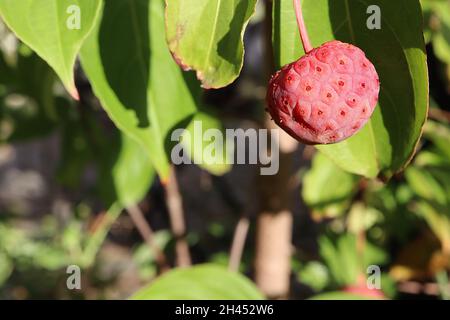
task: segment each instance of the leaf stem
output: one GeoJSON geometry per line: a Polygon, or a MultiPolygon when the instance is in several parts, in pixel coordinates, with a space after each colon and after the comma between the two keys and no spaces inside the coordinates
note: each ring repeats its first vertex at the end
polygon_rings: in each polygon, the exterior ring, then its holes
{"type": "Polygon", "coordinates": [[[166,202],[172,231],[176,241],[175,245],[176,255],[176,265],[179,267],[189,267],[192,263],[188,243],[186,237],[186,227],[181,192],[180,194],[177,178],[175,167],[172,165],[169,179],[165,186],[166,198],[166,202]]]}
{"type": "Polygon", "coordinates": [[[240,219],[236,227],[233,239],[232,246],[230,251],[229,268],[231,271],[238,272],[244,249],[245,243],[247,238],[250,222],[250,220],[244,216],[240,218],[240,219]]]}
{"type": "Polygon", "coordinates": [[[310,42],[303,16],[300,0],[293,0],[297,22],[300,34],[300,36],[303,46],[305,53],[306,53],[310,52],[313,48],[310,42]]]}
{"type": "Polygon", "coordinates": [[[164,253],[155,241],[154,233],[150,226],[145,219],[144,215],[139,206],[135,205],[130,205],[126,209],[130,216],[134,224],[151,251],[155,255],[155,260],[160,269],[161,273],[166,272],[169,268],[166,257],[164,253]]]}

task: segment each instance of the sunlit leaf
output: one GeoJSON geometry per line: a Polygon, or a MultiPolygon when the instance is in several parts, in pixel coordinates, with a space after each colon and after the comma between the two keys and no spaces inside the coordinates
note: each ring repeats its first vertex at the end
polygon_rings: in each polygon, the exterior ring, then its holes
{"type": "Polygon", "coordinates": [[[324,293],[319,295],[314,296],[309,300],[374,300],[374,298],[373,297],[360,295],[344,292],[337,291],[335,292],[324,293]]]}
{"type": "MultiPolygon", "coordinates": [[[[303,7],[306,23],[313,46],[319,46],[323,43],[335,39],[354,44],[363,49],[370,60],[374,63],[381,80],[381,91],[379,104],[368,124],[357,134],[349,139],[334,145],[319,146],[319,150],[331,158],[334,162],[347,171],[373,178],[380,174],[389,177],[407,165],[415,151],[427,113],[428,99],[428,78],[422,26],[423,22],[419,0],[385,0],[363,1],[337,0],[303,0],[303,7]],[[381,30],[369,30],[365,24],[369,16],[366,12],[369,5],[378,5],[381,10],[381,30]]],[[[298,59],[303,53],[300,42],[291,0],[274,1],[274,28],[273,41],[276,61],[279,67],[298,59]]]]}
{"type": "Polygon", "coordinates": [[[176,300],[180,299],[195,300],[260,300],[264,298],[251,281],[239,273],[232,272],[223,267],[210,264],[205,265],[199,265],[189,268],[176,269],[162,276],[156,280],[147,287],[141,290],[130,298],[134,300],[176,300]]]}
{"type": "Polygon", "coordinates": [[[104,189],[109,191],[110,200],[109,203],[113,203],[117,201],[125,208],[128,206],[137,204],[143,199],[149,190],[153,181],[155,174],[152,165],[148,156],[138,143],[124,134],[121,134],[116,141],[117,145],[113,146],[110,151],[107,162],[101,169],[103,173],[101,182],[104,189]]]}
{"type": "Polygon", "coordinates": [[[0,15],[6,23],[19,38],[43,58],[55,71],[61,79],[69,92],[76,99],[78,95],[74,82],[74,74],[73,70],[76,58],[84,40],[90,32],[97,18],[102,0],[0,0],[0,15]]]}
{"type": "Polygon", "coordinates": [[[191,68],[197,71],[197,77],[202,81],[204,88],[218,88],[226,86],[237,78],[242,68],[244,51],[243,44],[243,36],[246,25],[255,10],[256,0],[239,0],[235,1],[221,0],[194,0],[190,1],[178,0],[167,1],[166,13],[167,17],[167,36],[169,47],[178,63],[185,68],[191,68]]]}
{"type": "Polygon", "coordinates": [[[356,190],[358,179],[356,176],[344,171],[323,155],[318,153],[313,160],[311,169],[305,174],[303,181],[302,195],[307,205],[318,211],[322,212],[327,216],[336,216],[344,211],[356,190]]]}

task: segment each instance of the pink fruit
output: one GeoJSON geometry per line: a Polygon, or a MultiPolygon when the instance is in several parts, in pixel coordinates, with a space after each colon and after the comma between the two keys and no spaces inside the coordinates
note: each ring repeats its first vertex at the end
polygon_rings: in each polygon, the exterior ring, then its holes
{"type": "Polygon", "coordinates": [[[343,289],[344,292],[352,294],[358,295],[369,298],[378,299],[386,299],[386,297],[382,291],[378,289],[371,289],[367,288],[367,286],[363,284],[360,285],[348,286],[343,289]]]}
{"type": "Polygon", "coordinates": [[[355,46],[337,41],[331,41],[313,50],[295,62],[285,66],[273,76],[270,82],[267,95],[268,111],[277,124],[295,138],[307,144],[326,144],[338,142],[353,135],[365,125],[372,114],[377,103],[380,88],[378,75],[373,65],[361,50],[355,46]]]}
{"type": "Polygon", "coordinates": [[[300,32],[305,50],[307,54],[296,61],[285,66],[273,75],[269,83],[267,95],[268,111],[276,123],[293,137],[306,144],[327,144],[339,142],[353,135],[365,125],[371,116],[377,104],[380,87],[379,78],[374,66],[366,57],[363,51],[356,46],[338,41],[330,41],[315,49],[311,48],[304,24],[299,3],[294,0],[300,32]]]}

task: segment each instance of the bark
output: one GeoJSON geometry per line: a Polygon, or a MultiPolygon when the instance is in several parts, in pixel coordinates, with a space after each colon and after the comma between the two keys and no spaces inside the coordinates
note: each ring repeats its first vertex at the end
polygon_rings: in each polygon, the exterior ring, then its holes
{"type": "Polygon", "coordinates": [[[256,253],[255,260],[255,280],[257,285],[268,298],[286,298],[289,292],[290,280],[293,218],[290,208],[290,197],[292,189],[289,182],[292,175],[292,156],[298,143],[285,134],[280,132],[280,170],[278,174],[273,176],[260,176],[259,180],[261,205],[261,209],[257,219],[256,253]]]}

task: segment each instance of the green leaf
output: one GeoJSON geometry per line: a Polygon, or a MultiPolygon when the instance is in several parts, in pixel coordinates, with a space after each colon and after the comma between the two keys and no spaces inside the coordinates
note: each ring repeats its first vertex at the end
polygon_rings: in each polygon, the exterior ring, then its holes
{"type": "Polygon", "coordinates": [[[328,216],[335,216],[341,214],[346,208],[349,201],[356,190],[358,178],[350,173],[344,171],[337,166],[330,160],[322,154],[318,153],[313,160],[311,169],[305,174],[303,181],[302,195],[307,205],[318,211],[322,212],[328,216]]]}
{"type": "Polygon", "coordinates": [[[0,251],[0,289],[9,278],[12,273],[14,267],[13,263],[10,259],[4,252],[0,251]]]}
{"type": "Polygon", "coordinates": [[[244,51],[243,44],[243,37],[245,28],[249,20],[255,11],[256,0],[238,0],[234,1],[222,0],[196,0],[192,1],[172,0],[167,2],[166,12],[167,20],[167,26],[166,30],[169,47],[175,58],[185,69],[190,68],[197,71],[197,76],[202,82],[204,88],[220,88],[228,85],[237,78],[242,68],[244,51]]]}
{"type": "Polygon", "coordinates": [[[113,148],[112,152],[109,156],[110,165],[106,165],[103,169],[103,176],[102,183],[106,189],[110,190],[113,197],[109,203],[117,201],[125,208],[131,205],[135,205],[143,199],[149,190],[154,178],[154,170],[148,156],[138,143],[124,134],[121,134],[117,145],[113,148]]]}
{"type": "Polygon", "coordinates": [[[424,20],[424,36],[426,44],[428,44],[431,40],[432,36],[431,23],[432,13],[432,8],[431,3],[434,1],[426,0],[420,0],[421,3],[424,20]]]}
{"type": "Polygon", "coordinates": [[[226,149],[226,137],[222,123],[218,118],[213,115],[201,111],[196,114],[191,122],[187,127],[182,137],[182,144],[187,152],[193,163],[198,164],[202,168],[215,175],[222,175],[230,171],[232,161],[231,156],[226,149]],[[204,133],[208,132],[214,135],[205,139],[204,133]]]}
{"type": "Polygon", "coordinates": [[[152,283],[147,287],[141,290],[130,298],[134,300],[177,300],[181,299],[196,300],[262,300],[263,296],[258,290],[252,282],[240,274],[229,271],[226,268],[210,264],[206,264],[188,268],[176,269],[163,275],[152,283]]]}
{"type": "Polygon", "coordinates": [[[121,214],[124,206],[116,201],[106,212],[102,218],[102,222],[96,230],[91,234],[89,236],[86,241],[83,252],[79,260],[80,265],[86,268],[91,266],[95,261],[96,256],[105,240],[111,228],[121,214]]]}
{"type": "Polygon", "coordinates": [[[369,242],[365,243],[365,249],[361,258],[359,257],[357,249],[356,236],[350,233],[346,233],[334,239],[324,236],[320,237],[319,240],[320,254],[329,269],[330,273],[337,285],[344,286],[352,285],[357,283],[357,278],[359,274],[364,274],[367,266],[374,264],[380,265],[385,263],[387,259],[387,254],[381,249],[369,242]]]}
{"type": "Polygon", "coordinates": [[[435,20],[434,24],[437,25],[435,32],[433,32],[432,38],[432,42],[433,46],[436,56],[444,62],[450,65],[450,2],[443,0],[441,1],[429,1],[433,11],[434,17],[438,22],[438,24],[435,20]]]}
{"type": "Polygon", "coordinates": [[[345,285],[353,284],[357,282],[357,276],[364,272],[364,266],[360,262],[360,258],[358,255],[356,240],[356,236],[348,233],[343,235],[338,238],[337,243],[336,249],[338,255],[341,260],[341,264],[343,268],[340,272],[346,274],[346,283],[342,283],[345,285]]]}
{"type": "Polygon", "coordinates": [[[122,135],[122,145],[116,162],[114,165],[112,172],[114,179],[118,200],[125,206],[135,204],[143,199],[149,190],[154,178],[154,171],[147,155],[142,149],[138,143],[125,135],[122,135]]]}
{"type": "Polygon", "coordinates": [[[355,294],[337,291],[335,292],[330,292],[317,295],[310,298],[309,300],[377,300],[374,298],[372,298],[368,296],[359,295],[355,294]]]}
{"type": "MultiPolygon", "coordinates": [[[[147,243],[144,242],[135,248],[133,252],[133,260],[137,267],[139,272],[139,276],[141,280],[146,280],[148,281],[154,278],[157,274],[157,268],[155,252],[150,249],[147,243]]],[[[168,230],[163,230],[155,232],[154,237],[155,244],[163,251],[172,238],[171,232],[168,230]]]]}
{"type": "Polygon", "coordinates": [[[439,287],[439,291],[440,297],[443,300],[450,300],[449,278],[446,270],[442,270],[437,273],[435,277],[436,277],[436,281],[439,287]]]}
{"type": "MultiPolygon", "coordinates": [[[[344,284],[353,283],[355,275],[349,274],[345,268],[339,252],[333,243],[328,237],[323,236],[319,238],[319,242],[320,254],[329,269],[330,273],[333,277],[335,282],[340,285],[344,284]]],[[[352,254],[355,251],[351,249],[352,254]]]]}
{"type": "Polygon", "coordinates": [[[450,167],[450,158],[446,158],[439,154],[431,151],[428,151],[424,150],[419,153],[415,159],[415,164],[421,167],[427,167],[425,166],[434,167],[450,167]]]}
{"type": "Polygon", "coordinates": [[[73,97],[77,98],[78,94],[74,82],[74,74],[73,70],[76,58],[84,40],[90,32],[96,20],[100,8],[101,0],[0,0],[0,14],[7,25],[20,39],[44,59],[55,71],[61,79],[67,89],[73,97]],[[79,29],[75,23],[75,18],[79,18],[79,29]],[[79,10],[79,17],[75,10],[79,10]]]}
{"type": "Polygon", "coordinates": [[[312,288],[316,291],[320,291],[324,289],[328,285],[329,281],[329,274],[327,269],[322,263],[315,261],[308,262],[298,273],[297,277],[300,283],[306,284],[312,288]]]}
{"type": "Polygon", "coordinates": [[[450,128],[447,126],[434,121],[428,121],[424,128],[424,136],[433,142],[434,146],[441,155],[445,156],[445,158],[450,160],[450,144],[448,143],[450,139],[450,128]]]}
{"type": "Polygon", "coordinates": [[[171,132],[177,128],[183,128],[190,122],[196,111],[196,101],[198,96],[190,90],[188,84],[193,84],[191,74],[184,74],[172,59],[162,31],[164,27],[164,0],[141,1],[106,0],[103,10],[103,18],[86,41],[81,51],[82,66],[91,82],[94,91],[105,109],[118,128],[137,141],[147,153],[154,167],[163,179],[168,178],[170,150],[166,150],[169,145],[171,132]]]}
{"type": "Polygon", "coordinates": [[[447,195],[445,190],[435,178],[430,173],[423,169],[419,169],[415,167],[411,166],[405,172],[405,176],[409,184],[416,194],[421,197],[427,200],[434,201],[439,204],[445,206],[447,202],[447,195]]]}
{"type": "Polygon", "coordinates": [[[359,234],[368,230],[383,218],[383,213],[372,207],[369,207],[364,204],[360,202],[355,202],[347,216],[347,230],[355,235],[359,234]]]}
{"type": "Polygon", "coordinates": [[[425,201],[420,201],[416,204],[414,212],[423,218],[433,232],[441,242],[443,248],[450,248],[450,218],[449,213],[447,208],[437,208],[429,203],[425,201]]]}
{"type": "MultiPolygon", "coordinates": [[[[370,60],[374,63],[381,80],[381,90],[379,104],[369,122],[358,134],[338,144],[319,146],[319,150],[329,157],[345,170],[372,178],[380,174],[389,177],[407,165],[414,153],[416,145],[420,137],[422,127],[426,119],[428,100],[428,78],[422,26],[422,14],[418,0],[375,0],[371,1],[329,0],[303,0],[303,7],[306,23],[312,43],[316,47],[327,41],[335,39],[354,44],[363,49],[370,60]],[[381,10],[381,30],[369,30],[365,24],[369,16],[366,12],[369,5],[378,5],[381,10]]],[[[291,0],[274,1],[274,28],[273,39],[276,61],[279,66],[286,64],[298,59],[303,53],[300,43],[291,0]]]]}
{"type": "Polygon", "coordinates": [[[450,203],[450,167],[447,163],[445,167],[436,167],[424,168],[424,170],[429,170],[429,171],[435,179],[439,182],[441,187],[444,191],[446,195],[447,199],[447,203],[450,203]]]}

